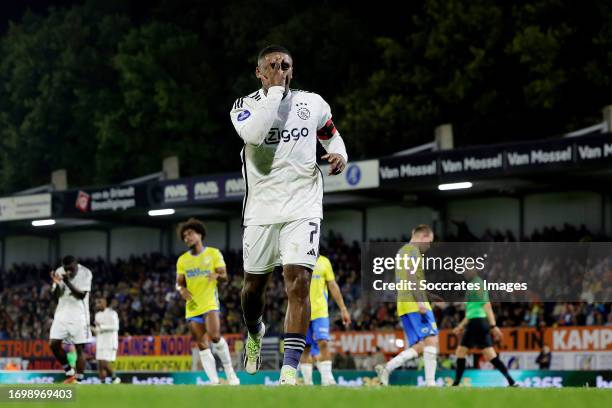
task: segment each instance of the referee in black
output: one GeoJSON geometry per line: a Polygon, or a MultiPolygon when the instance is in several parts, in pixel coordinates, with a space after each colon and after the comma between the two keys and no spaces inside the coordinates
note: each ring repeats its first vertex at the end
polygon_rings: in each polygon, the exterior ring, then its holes
{"type": "Polygon", "coordinates": [[[477,275],[476,270],[472,269],[465,272],[464,276],[467,281],[474,284],[478,283],[480,290],[475,290],[467,291],[466,298],[466,312],[465,317],[459,325],[453,329],[453,333],[459,335],[463,332],[460,346],[456,349],[456,373],[453,386],[459,385],[465,369],[466,363],[466,356],[471,348],[476,348],[481,349],[484,358],[503,374],[511,387],[516,386],[516,383],[509,373],[507,368],[499,358],[493,346],[493,337],[497,341],[501,340],[502,336],[501,330],[497,327],[494,313],[489,298],[488,293],[485,289],[483,280],[477,275]]]}

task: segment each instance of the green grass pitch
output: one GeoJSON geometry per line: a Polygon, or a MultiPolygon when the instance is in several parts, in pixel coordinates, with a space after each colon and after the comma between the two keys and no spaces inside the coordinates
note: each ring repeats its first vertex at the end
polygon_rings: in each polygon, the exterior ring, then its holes
{"type": "MultiPolygon", "coordinates": [[[[612,391],[586,388],[545,389],[495,388],[484,389],[470,388],[434,388],[430,389],[410,387],[365,388],[313,387],[276,387],[252,386],[230,387],[226,386],[206,387],[187,385],[161,386],[139,385],[82,385],[73,387],[76,393],[76,402],[40,402],[12,403],[0,402],[0,406],[15,407],[117,408],[122,407],[141,408],[177,408],[181,407],[200,408],[227,408],[231,407],[248,408],[270,407],[277,408],[374,407],[397,408],[437,408],[456,407],[475,408],[482,407],[493,408],[500,407],[521,408],[572,407],[609,407],[612,403],[612,391]]],[[[15,388],[17,386],[2,386],[15,388]]]]}

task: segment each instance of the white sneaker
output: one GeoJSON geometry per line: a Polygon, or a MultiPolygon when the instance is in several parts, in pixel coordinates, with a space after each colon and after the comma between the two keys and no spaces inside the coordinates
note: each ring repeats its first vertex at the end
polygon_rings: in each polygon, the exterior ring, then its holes
{"type": "Polygon", "coordinates": [[[235,386],[240,385],[240,381],[235,372],[231,371],[227,376],[227,381],[229,385],[235,386]]]}
{"type": "Polygon", "coordinates": [[[117,377],[113,380],[112,379],[112,384],[120,384],[121,382],[121,378],[117,377]]]}
{"type": "Polygon", "coordinates": [[[259,369],[261,365],[261,354],[262,340],[265,333],[265,326],[262,322],[262,326],[260,332],[257,336],[252,336],[249,332],[247,338],[245,348],[245,352],[244,361],[245,371],[249,374],[255,374],[259,369]]]}
{"type": "Polygon", "coordinates": [[[283,365],[281,369],[280,376],[279,385],[296,385],[297,381],[297,372],[296,368],[294,368],[288,365],[283,365]]]}
{"type": "Polygon", "coordinates": [[[378,376],[380,383],[384,386],[388,386],[389,384],[389,378],[390,374],[389,370],[387,370],[385,366],[381,364],[375,366],[375,370],[378,376]]]}

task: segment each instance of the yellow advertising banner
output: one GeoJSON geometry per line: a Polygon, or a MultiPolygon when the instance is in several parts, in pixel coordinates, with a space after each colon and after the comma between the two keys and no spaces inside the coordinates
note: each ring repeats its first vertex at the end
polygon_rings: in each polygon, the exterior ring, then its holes
{"type": "Polygon", "coordinates": [[[182,371],[191,371],[192,365],[192,357],[183,355],[179,356],[169,356],[119,356],[114,363],[114,369],[121,371],[154,371],[159,372],[182,371]]]}

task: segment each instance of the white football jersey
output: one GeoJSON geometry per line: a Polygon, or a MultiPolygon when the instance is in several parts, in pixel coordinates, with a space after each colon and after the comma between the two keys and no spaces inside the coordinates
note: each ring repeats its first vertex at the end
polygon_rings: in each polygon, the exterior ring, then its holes
{"type": "MultiPolygon", "coordinates": [[[[63,292],[59,299],[55,312],[54,319],[66,321],[85,321],[88,325],[90,321],[89,302],[89,292],[91,291],[92,277],[92,272],[87,268],[82,265],[78,264],[77,272],[71,282],[75,288],[87,292],[84,299],[80,300],[73,296],[70,290],[63,281],[59,284],[62,288],[63,292]]],[[[59,274],[63,276],[63,279],[67,279],[66,272],[62,266],[55,271],[59,274]]]]}
{"type": "Polygon", "coordinates": [[[236,100],[230,114],[233,125],[245,144],[241,154],[243,166],[242,171],[247,189],[243,204],[243,225],[267,225],[288,222],[305,218],[322,218],[323,177],[317,165],[316,149],[317,137],[327,150],[330,140],[335,137],[341,140],[331,121],[330,107],[319,94],[291,89],[283,99],[284,87],[276,86],[270,88],[265,96],[263,88],[247,96],[236,100]]]}
{"type": "Polygon", "coordinates": [[[96,349],[118,349],[118,343],[119,319],[117,312],[108,306],[104,311],[97,312],[94,319],[96,326],[99,330],[96,334],[96,349]]]}

